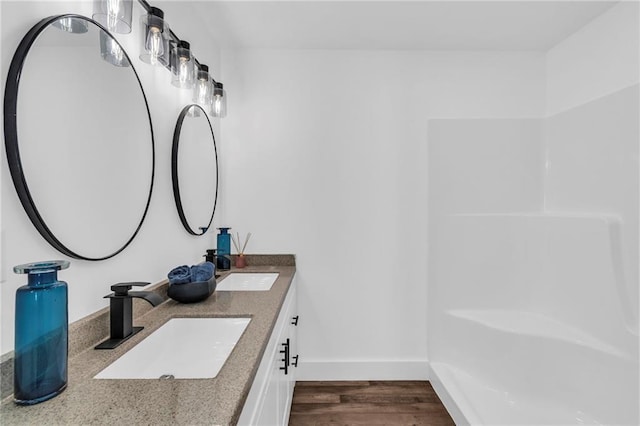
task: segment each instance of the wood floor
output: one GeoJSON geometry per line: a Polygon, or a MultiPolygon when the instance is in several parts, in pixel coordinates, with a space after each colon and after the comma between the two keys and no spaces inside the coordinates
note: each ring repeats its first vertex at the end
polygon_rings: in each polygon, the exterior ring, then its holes
{"type": "Polygon", "coordinates": [[[455,425],[428,381],[351,381],[349,382],[297,382],[295,388],[289,426],[354,425],[371,426],[378,425],[455,425]]]}

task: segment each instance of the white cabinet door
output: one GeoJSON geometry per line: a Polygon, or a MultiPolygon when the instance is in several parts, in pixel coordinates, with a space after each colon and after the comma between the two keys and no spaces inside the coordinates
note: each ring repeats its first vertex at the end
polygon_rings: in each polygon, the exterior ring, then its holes
{"type": "Polygon", "coordinates": [[[286,332],[288,327],[285,327],[281,336],[281,352],[278,357],[278,368],[277,373],[274,378],[274,382],[278,389],[278,425],[286,425],[288,422],[288,416],[286,419],[287,412],[286,408],[289,376],[291,373],[289,362],[289,339],[286,332]]]}
{"type": "Polygon", "coordinates": [[[281,424],[281,409],[279,403],[279,397],[277,383],[274,379],[277,379],[279,375],[276,365],[272,365],[270,372],[271,373],[265,391],[262,396],[262,404],[261,408],[257,413],[257,419],[250,424],[260,426],[277,426],[281,424]]]}

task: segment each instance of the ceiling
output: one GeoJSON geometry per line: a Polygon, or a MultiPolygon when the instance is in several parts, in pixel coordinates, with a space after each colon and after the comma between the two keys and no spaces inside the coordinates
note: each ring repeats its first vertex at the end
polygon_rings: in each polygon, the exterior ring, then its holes
{"type": "Polygon", "coordinates": [[[200,25],[205,25],[219,44],[226,48],[330,49],[463,50],[547,50],[617,3],[613,1],[362,1],[355,0],[345,1],[211,1],[179,2],[186,12],[196,15],[200,25]]]}

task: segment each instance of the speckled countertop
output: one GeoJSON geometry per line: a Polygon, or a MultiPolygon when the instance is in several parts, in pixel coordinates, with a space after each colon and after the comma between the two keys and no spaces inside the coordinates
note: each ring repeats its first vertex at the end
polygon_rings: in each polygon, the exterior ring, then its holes
{"type": "MultiPolygon", "coordinates": [[[[3,425],[22,424],[136,424],[140,425],[189,424],[227,425],[236,423],[258,367],[264,350],[295,272],[295,266],[252,266],[232,272],[280,272],[270,291],[255,291],[239,292],[217,291],[205,301],[193,304],[181,304],[170,299],[155,308],[148,310],[134,320],[134,324],[145,329],[114,350],[94,350],[93,346],[108,335],[102,334],[77,351],[72,348],[74,328],[70,327],[70,350],[68,386],[64,392],[51,400],[32,406],[16,406],[10,397],[3,400],[0,410],[0,421],[3,425]],[[178,317],[227,317],[231,316],[250,316],[252,320],[216,378],[210,379],[136,379],[118,380],[93,379],[94,376],[170,319],[178,317]]],[[[159,283],[158,292],[166,291],[166,283],[159,283]]],[[[292,262],[273,262],[287,265],[292,262]]]]}

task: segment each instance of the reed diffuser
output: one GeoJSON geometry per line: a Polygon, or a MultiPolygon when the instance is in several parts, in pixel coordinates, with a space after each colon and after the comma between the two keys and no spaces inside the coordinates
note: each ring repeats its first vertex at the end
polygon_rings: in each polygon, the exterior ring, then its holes
{"type": "Polygon", "coordinates": [[[246,265],[246,260],[244,254],[247,245],[252,234],[251,232],[248,233],[243,245],[239,232],[237,232],[235,237],[232,233],[231,235],[233,244],[238,254],[236,258],[235,264],[236,268],[244,268],[246,265]]]}

